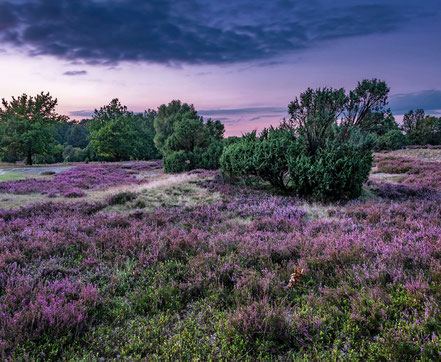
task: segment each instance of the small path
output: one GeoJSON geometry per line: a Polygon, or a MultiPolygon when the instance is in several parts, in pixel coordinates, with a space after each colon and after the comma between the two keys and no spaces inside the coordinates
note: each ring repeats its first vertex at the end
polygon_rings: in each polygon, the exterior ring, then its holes
{"type": "Polygon", "coordinates": [[[31,173],[40,174],[44,172],[52,172],[59,173],[75,166],[37,166],[35,167],[11,168],[12,169],[0,169],[0,174],[3,174],[11,172],[27,173],[31,173]]]}

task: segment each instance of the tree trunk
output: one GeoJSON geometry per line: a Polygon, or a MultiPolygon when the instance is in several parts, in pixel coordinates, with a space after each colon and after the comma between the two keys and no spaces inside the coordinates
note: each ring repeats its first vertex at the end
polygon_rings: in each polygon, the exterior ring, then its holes
{"type": "Polygon", "coordinates": [[[27,159],[27,163],[28,165],[32,165],[32,153],[30,149],[28,152],[27,159]]]}

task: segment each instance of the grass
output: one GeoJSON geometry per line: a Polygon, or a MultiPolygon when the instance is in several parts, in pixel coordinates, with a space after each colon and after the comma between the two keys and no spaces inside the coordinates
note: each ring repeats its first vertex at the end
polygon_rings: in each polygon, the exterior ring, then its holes
{"type": "MultiPolygon", "coordinates": [[[[440,268],[441,194],[406,190],[406,180],[429,182],[423,172],[404,175],[399,195],[382,190],[382,198],[376,190],[388,182],[386,178],[375,180],[375,187],[367,187],[362,198],[343,204],[322,205],[243,186],[225,184],[217,173],[166,175],[159,173],[144,183],[110,187],[103,190],[86,189],[86,196],[78,199],[49,198],[37,193],[22,195],[2,194],[0,204],[9,203],[11,211],[0,211],[0,354],[10,359],[77,360],[440,360],[441,320],[438,312],[441,307],[440,268]]],[[[403,166],[399,159],[379,166],[393,168],[403,166]]],[[[413,163],[410,172],[427,167],[427,163],[413,163]]],[[[431,164],[433,170],[441,168],[431,164]]]]}
{"type": "MultiPolygon", "coordinates": [[[[138,210],[150,212],[163,207],[193,206],[199,204],[205,204],[209,205],[220,200],[220,194],[211,192],[206,189],[199,186],[199,181],[181,177],[172,176],[167,178],[163,178],[158,182],[152,184],[148,184],[143,187],[135,188],[132,192],[134,196],[128,201],[120,204],[108,206],[104,211],[108,213],[129,213],[138,210]]],[[[111,196],[127,193],[126,188],[122,188],[117,192],[113,191],[111,196]]]]}
{"type": "Polygon", "coordinates": [[[7,172],[9,173],[1,174],[0,175],[0,182],[5,181],[14,181],[24,179],[30,176],[23,173],[17,172],[7,172]]]}

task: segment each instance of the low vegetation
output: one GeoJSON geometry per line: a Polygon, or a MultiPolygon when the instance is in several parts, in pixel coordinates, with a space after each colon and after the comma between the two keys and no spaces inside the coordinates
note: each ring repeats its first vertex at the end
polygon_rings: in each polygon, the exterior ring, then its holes
{"type": "Polygon", "coordinates": [[[289,117],[280,126],[225,139],[222,122],[201,118],[193,106],[176,100],[140,114],[132,113],[116,99],[95,112],[92,119],[73,123],[54,112],[57,101],[47,94],[14,98],[0,109],[0,154],[3,161],[50,162],[72,162],[62,170],[44,166],[38,174],[15,165],[14,173],[0,170],[0,357],[7,360],[139,360],[150,359],[179,360],[441,360],[441,263],[441,164],[436,146],[425,150],[401,149],[406,144],[438,143],[439,121],[419,111],[405,115],[404,134],[387,108],[387,83],[374,79],[361,81],[354,90],[324,88],[308,89],[289,104],[289,117]]]}
{"type": "MultiPolygon", "coordinates": [[[[46,202],[0,212],[0,349],[3,356],[15,359],[145,359],[261,359],[268,358],[297,359],[439,359],[441,323],[438,311],[441,305],[439,282],[439,236],[441,232],[440,185],[441,163],[383,156],[375,160],[377,172],[404,175],[401,183],[394,184],[373,179],[366,190],[371,196],[345,205],[315,206],[291,196],[275,195],[257,188],[226,183],[217,171],[197,171],[177,177],[177,183],[161,183],[159,187],[146,188],[155,181],[145,179],[135,187],[117,192],[100,201],[46,202]]],[[[103,172],[134,182],[133,176],[152,165],[103,164],[83,166],[96,177],[89,181],[91,188],[105,189],[112,185],[100,178],[103,172]]],[[[63,179],[83,174],[84,168],[77,167],[59,174],[63,179]]],[[[9,193],[18,188],[22,181],[7,183],[9,193]]]]}

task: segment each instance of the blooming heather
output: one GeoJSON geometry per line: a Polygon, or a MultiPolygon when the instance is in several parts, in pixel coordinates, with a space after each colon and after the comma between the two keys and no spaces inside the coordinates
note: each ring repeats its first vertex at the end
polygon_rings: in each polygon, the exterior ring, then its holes
{"type": "Polygon", "coordinates": [[[85,196],[84,190],[92,189],[95,190],[101,190],[109,187],[135,183],[142,183],[143,179],[138,179],[134,176],[141,172],[159,169],[163,166],[160,161],[152,161],[154,162],[142,163],[110,164],[84,165],[73,167],[57,174],[51,179],[37,179],[33,178],[15,181],[4,182],[0,182],[0,193],[26,194],[33,193],[39,193],[46,194],[50,197],[61,195],[65,197],[72,198],[85,196]]]}
{"type": "MultiPolygon", "coordinates": [[[[199,173],[200,181],[192,186],[220,194],[219,202],[164,206],[152,212],[139,209],[116,215],[108,214],[108,202],[44,203],[13,210],[0,210],[0,354],[8,358],[79,359],[152,359],[271,359],[440,359],[441,325],[441,197],[437,180],[441,165],[413,161],[410,169],[403,160],[380,160],[376,167],[397,174],[396,167],[406,167],[402,183],[386,184],[377,180],[371,187],[376,196],[366,201],[353,201],[344,205],[325,205],[320,217],[311,213],[302,200],[226,183],[215,172],[199,173]],[[289,281],[296,270],[301,270],[301,276],[294,285],[289,281]]],[[[102,166],[88,166],[86,171],[98,180],[91,188],[105,187],[102,166]]],[[[120,172],[116,166],[112,173],[119,179],[120,172]]]]}

